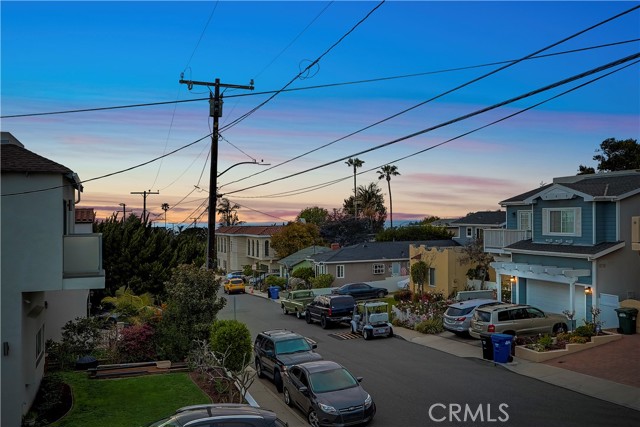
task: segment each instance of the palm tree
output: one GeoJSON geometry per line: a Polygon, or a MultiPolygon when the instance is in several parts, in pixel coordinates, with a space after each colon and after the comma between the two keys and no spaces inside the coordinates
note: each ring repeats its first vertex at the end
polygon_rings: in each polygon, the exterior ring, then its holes
{"type": "Polygon", "coordinates": [[[389,195],[390,207],[390,225],[393,230],[393,217],[392,202],[391,189],[390,184],[391,176],[397,176],[401,174],[397,170],[397,166],[393,165],[384,165],[376,172],[379,174],[378,179],[380,180],[384,178],[388,184],[389,195]]]}
{"type": "Polygon", "coordinates": [[[359,186],[357,191],[358,195],[357,199],[360,201],[363,216],[369,220],[371,232],[376,232],[380,231],[380,228],[384,228],[384,222],[386,218],[386,210],[384,204],[384,198],[381,190],[375,182],[371,182],[366,186],[359,186]]]}
{"type": "Polygon", "coordinates": [[[161,209],[165,212],[165,230],[166,228],[166,222],[167,220],[166,213],[170,208],[170,207],[168,203],[164,203],[161,205],[161,209]]]}
{"type": "Polygon", "coordinates": [[[243,221],[240,221],[237,214],[237,210],[241,207],[239,205],[231,202],[226,198],[221,198],[218,202],[217,213],[221,216],[220,221],[220,225],[227,226],[238,225],[243,223],[243,221]]]}
{"type": "Polygon", "coordinates": [[[356,174],[357,168],[362,167],[362,166],[365,162],[357,158],[349,158],[347,162],[344,163],[348,165],[353,167],[354,181],[354,218],[357,218],[357,195],[356,174]]]}

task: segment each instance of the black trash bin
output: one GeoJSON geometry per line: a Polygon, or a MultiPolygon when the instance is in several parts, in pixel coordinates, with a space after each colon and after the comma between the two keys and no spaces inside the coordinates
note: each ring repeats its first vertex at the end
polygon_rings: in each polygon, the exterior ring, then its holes
{"type": "Polygon", "coordinates": [[[614,310],[618,313],[619,326],[619,330],[622,334],[629,335],[636,333],[636,324],[638,312],[638,309],[629,307],[622,307],[614,310]]]}
{"type": "Polygon", "coordinates": [[[480,336],[481,343],[483,354],[483,359],[489,360],[493,361],[494,356],[493,355],[493,346],[492,341],[491,334],[487,333],[481,333],[480,336]]]}

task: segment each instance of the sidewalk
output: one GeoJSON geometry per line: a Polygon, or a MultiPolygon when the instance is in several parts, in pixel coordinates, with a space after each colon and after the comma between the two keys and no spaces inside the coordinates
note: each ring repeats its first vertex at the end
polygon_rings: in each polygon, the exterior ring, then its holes
{"type": "MultiPolygon", "coordinates": [[[[572,370],[578,363],[567,363],[567,369],[554,366],[549,363],[536,363],[514,357],[513,362],[504,364],[495,364],[519,374],[523,375],[599,399],[640,411],[640,388],[572,370]]],[[[407,328],[394,327],[395,336],[418,345],[422,345],[460,357],[482,359],[482,349],[478,346],[436,335],[426,335],[407,328]]],[[[287,407],[280,394],[275,391],[275,386],[271,391],[263,382],[256,379],[248,391],[259,406],[276,412],[280,418],[288,423],[290,427],[299,427],[306,426],[307,422],[295,411],[287,407]]],[[[587,357],[597,350],[611,352],[611,348],[603,349],[616,343],[609,343],[597,348],[578,353],[575,356],[587,357]]],[[[625,359],[630,365],[638,365],[638,347],[635,351],[627,353],[630,359],[617,355],[619,360],[625,359]]],[[[608,367],[615,372],[603,376],[614,379],[620,374],[619,368],[615,367],[608,367]]],[[[609,358],[602,359],[600,369],[606,369],[609,358]]],[[[254,291],[252,295],[268,298],[266,293],[254,291]]],[[[640,337],[633,336],[632,346],[640,342],[640,337]]],[[[570,358],[574,356],[564,356],[570,358]]],[[[549,362],[557,361],[553,359],[549,362]]]]}

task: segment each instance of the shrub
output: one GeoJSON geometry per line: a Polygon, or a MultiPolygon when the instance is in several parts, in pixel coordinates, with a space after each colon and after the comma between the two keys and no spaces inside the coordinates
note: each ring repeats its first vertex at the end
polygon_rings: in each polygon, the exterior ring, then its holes
{"type": "Polygon", "coordinates": [[[589,337],[586,337],[574,335],[570,337],[569,342],[569,343],[582,344],[589,342],[589,337]]]}
{"type": "Polygon", "coordinates": [[[224,367],[233,372],[241,372],[251,362],[252,352],[252,345],[250,332],[246,325],[235,320],[218,320],[211,326],[210,343],[212,351],[214,351],[224,367]]]}
{"type": "Polygon", "coordinates": [[[281,289],[285,288],[287,282],[287,278],[280,277],[273,275],[275,276],[268,276],[264,281],[264,282],[267,287],[276,286],[280,287],[281,289]]]}
{"type": "Polygon", "coordinates": [[[302,267],[297,269],[292,272],[291,277],[295,278],[299,278],[305,281],[309,281],[309,279],[315,277],[315,273],[313,268],[311,267],[302,267]]]}
{"type": "Polygon", "coordinates": [[[435,318],[433,319],[427,319],[415,325],[415,330],[421,333],[428,334],[435,334],[440,333],[444,331],[442,319],[440,318],[435,318]]]}
{"type": "Polygon", "coordinates": [[[117,358],[119,363],[123,363],[142,362],[155,360],[156,356],[155,347],[155,330],[147,324],[128,327],[122,330],[120,339],[117,344],[117,358]]]}
{"type": "Polygon", "coordinates": [[[403,289],[398,291],[393,295],[394,300],[399,301],[410,301],[412,297],[412,293],[411,290],[407,289],[403,289]]]}
{"type": "Polygon", "coordinates": [[[330,287],[334,280],[334,277],[330,274],[321,274],[317,276],[317,277],[309,279],[311,284],[312,284],[312,288],[326,288],[330,287]]]}
{"type": "Polygon", "coordinates": [[[577,327],[573,333],[574,336],[584,337],[589,338],[595,335],[595,325],[591,324],[587,324],[582,326],[577,327]]]}

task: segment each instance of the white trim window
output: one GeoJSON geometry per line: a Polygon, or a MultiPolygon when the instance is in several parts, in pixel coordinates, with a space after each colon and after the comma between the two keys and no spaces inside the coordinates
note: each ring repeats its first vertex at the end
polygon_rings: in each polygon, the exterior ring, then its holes
{"type": "Polygon", "coordinates": [[[372,265],[372,271],[374,275],[378,275],[386,273],[385,272],[385,265],[383,264],[378,263],[372,265]]]}
{"type": "Polygon", "coordinates": [[[472,227],[466,227],[466,237],[468,238],[472,238],[473,234],[473,230],[472,227]]]}
{"type": "Polygon", "coordinates": [[[42,359],[44,355],[45,346],[44,331],[44,323],[36,334],[35,340],[36,366],[37,367],[42,359]]]}
{"type": "Polygon", "coordinates": [[[529,210],[518,210],[518,212],[517,216],[518,222],[517,226],[518,230],[522,230],[531,231],[532,227],[531,228],[532,220],[532,212],[529,210]]]}
{"type": "Polygon", "coordinates": [[[336,278],[344,278],[345,276],[345,274],[344,265],[337,265],[336,268],[336,278]]]}
{"type": "Polygon", "coordinates": [[[543,234],[548,235],[571,236],[581,236],[581,208],[542,208],[543,218],[543,234]]]}
{"type": "Polygon", "coordinates": [[[435,268],[429,268],[428,271],[429,283],[429,287],[431,287],[435,288],[436,286],[436,278],[435,274],[436,274],[435,268]]]}

